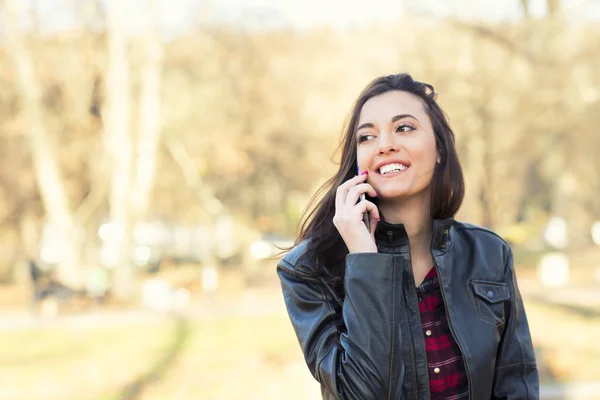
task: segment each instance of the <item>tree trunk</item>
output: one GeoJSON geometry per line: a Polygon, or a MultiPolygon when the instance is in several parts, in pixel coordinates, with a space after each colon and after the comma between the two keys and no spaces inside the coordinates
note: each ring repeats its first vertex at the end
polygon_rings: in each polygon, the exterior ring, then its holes
{"type": "Polygon", "coordinates": [[[9,38],[8,42],[17,74],[17,84],[22,98],[24,110],[28,123],[27,138],[32,154],[32,158],[37,184],[47,217],[46,224],[53,229],[52,245],[60,249],[59,255],[60,259],[56,277],[67,285],[78,286],[80,282],[78,273],[80,249],[76,226],[71,210],[65,187],[60,174],[55,152],[43,121],[43,112],[40,97],[40,90],[35,74],[33,63],[18,25],[21,19],[17,7],[17,3],[13,0],[5,0],[6,25],[9,38]]]}
{"type": "Polygon", "coordinates": [[[133,166],[133,148],[130,129],[130,88],[129,67],[123,19],[124,14],[121,0],[108,0],[107,8],[108,65],[106,75],[106,100],[104,117],[105,131],[105,143],[111,166],[110,187],[109,201],[111,222],[117,227],[121,239],[117,247],[117,263],[113,283],[114,293],[117,298],[124,299],[131,297],[133,293],[135,274],[132,262],[132,222],[130,205],[131,201],[131,189],[133,166]]]}
{"type": "MultiPolygon", "coordinates": [[[[211,189],[202,182],[202,179],[194,162],[184,145],[178,140],[171,138],[166,138],[165,144],[171,155],[180,168],[188,186],[198,198],[200,207],[204,210],[204,217],[210,230],[214,233],[216,231],[219,218],[223,213],[224,208],[222,203],[215,197],[211,189]]],[[[218,271],[220,266],[219,258],[217,256],[217,240],[213,234],[204,241],[203,262],[205,272],[218,271]]],[[[212,294],[217,288],[204,287],[205,294],[212,294]]]]}
{"type": "Polygon", "coordinates": [[[520,0],[521,7],[525,21],[530,19],[530,4],[529,0],[520,0]]]}
{"type": "Polygon", "coordinates": [[[135,213],[135,222],[139,221],[145,217],[148,211],[150,197],[154,182],[156,171],[158,150],[160,141],[161,126],[160,109],[161,87],[161,79],[163,52],[162,45],[156,31],[156,20],[155,5],[153,1],[149,6],[149,17],[148,32],[144,38],[145,56],[144,63],[142,68],[140,102],[139,125],[136,160],[136,172],[133,193],[133,209],[135,213]]]}
{"type": "Polygon", "coordinates": [[[546,4],[547,6],[547,11],[548,15],[552,16],[557,15],[560,10],[560,0],[547,0],[546,4]]]}

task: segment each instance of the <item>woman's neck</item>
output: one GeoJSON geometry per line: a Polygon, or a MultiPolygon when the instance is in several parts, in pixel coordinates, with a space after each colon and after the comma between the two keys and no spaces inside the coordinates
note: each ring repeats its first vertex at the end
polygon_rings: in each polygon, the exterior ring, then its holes
{"type": "Polygon", "coordinates": [[[410,241],[411,252],[414,257],[422,257],[429,254],[432,231],[432,219],[430,216],[430,210],[429,201],[423,201],[423,198],[403,199],[403,202],[388,202],[382,201],[378,206],[386,221],[393,224],[403,224],[410,241]]]}

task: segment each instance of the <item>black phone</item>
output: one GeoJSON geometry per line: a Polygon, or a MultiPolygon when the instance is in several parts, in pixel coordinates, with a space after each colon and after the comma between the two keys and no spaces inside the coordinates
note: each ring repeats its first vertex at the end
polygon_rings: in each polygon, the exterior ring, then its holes
{"type": "MultiPolygon", "coordinates": [[[[369,232],[371,232],[370,219],[370,213],[371,212],[367,211],[363,214],[363,221],[365,224],[369,232]]],[[[365,200],[366,196],[365,193],[362,193],[359,199],[360,201],[365,200]]],[[[357,172],[359,176],[361,173],[360,167],[359,167],[357,163],[357,172]]]]}

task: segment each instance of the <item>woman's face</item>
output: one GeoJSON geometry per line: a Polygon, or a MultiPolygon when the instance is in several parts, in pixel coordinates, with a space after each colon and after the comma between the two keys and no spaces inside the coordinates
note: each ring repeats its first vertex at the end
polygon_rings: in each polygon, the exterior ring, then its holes
{"type": "Polygon", "coordinates": [[[361,171],[368,170],[368,181],[377,192],[379,200],[404,199],[420,195],[429,196],[429,189],[436,164],[439,160],[434,132],[429,117],[425,111],[422,100],[413,94],[402,91],[390,91],[367,100],[360,113],[356,134],[357,140],[357,160],[361,171]]]}

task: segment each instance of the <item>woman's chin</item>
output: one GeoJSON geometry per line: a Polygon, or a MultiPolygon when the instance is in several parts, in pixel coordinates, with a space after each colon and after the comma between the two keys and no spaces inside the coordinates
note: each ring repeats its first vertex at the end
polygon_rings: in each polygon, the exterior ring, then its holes
{"type": "Polygon", "coordinates": [[[378,192],[378,194],[377,198],[382,200],[389,201],[400,201],[409,197],[410,195],[409,191],[405,190],[401,190],[395,189],[396,190],[391,190],[378,192]]]}

